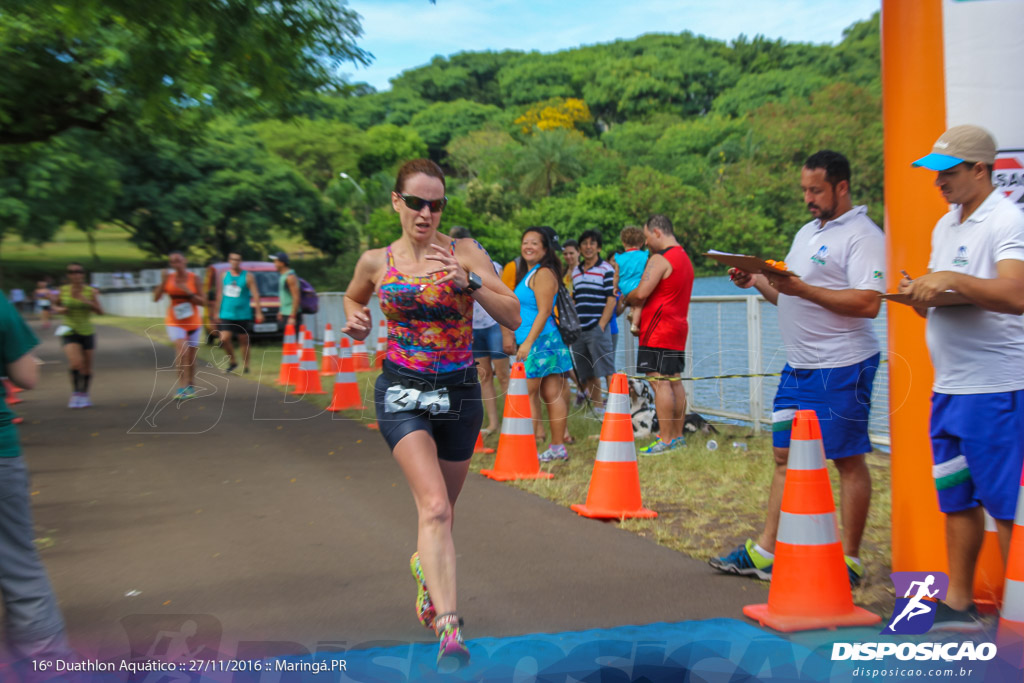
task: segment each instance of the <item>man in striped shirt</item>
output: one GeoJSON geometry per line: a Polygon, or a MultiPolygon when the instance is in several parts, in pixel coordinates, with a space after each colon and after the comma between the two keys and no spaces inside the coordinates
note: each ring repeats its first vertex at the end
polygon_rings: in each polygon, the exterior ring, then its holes
{"type": "Polygon", "coordinates": [[[600,257],[601,235],[599,231],[592,229],[584,232],[579,239],[581,262],[572,272],[573,297],[582,328],[581,337],[572,345],[578,379],[582,388],[597,408],[603,410],[599,379],[603,376],[609,383],[614,370],[614,360],[611,336],[610,322],[614,312],[616,300],[614,294],[614,267],[600,257]]]}

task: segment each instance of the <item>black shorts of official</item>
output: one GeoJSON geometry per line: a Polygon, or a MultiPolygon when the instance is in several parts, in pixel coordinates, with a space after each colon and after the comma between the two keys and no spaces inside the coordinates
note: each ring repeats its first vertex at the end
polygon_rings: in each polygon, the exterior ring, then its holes
{"type": "Polygon", "coordinates": [[[392,450],[406,435],[419,430],[426,431],[435,442],[439,459],[454,462],[470,460],[483,420],[484,414],[479,383],[448,386],[450,410],[444,413],[432,414],[425,410],[419,410],[388,413],[385,409],[385,392],[393,381],[383,374],[376,380],[374,391],[374,400],[379,431],[392,450]]]}
{"type": "Polygon", "coordinates": [[[95,348],[95,334],[83,335],[70,333],[63,336],[63,345],[74,344],[80,345],[84,351],[89,351],[95,348]]]}
{"type": "Polygon", "coordinates": [[[640,346],[638,350],[637,367],[637,374],[654,374],[668,376],[681,374],[685,371],[686,363],[686,351],[667,349],[654,347],[640,346]]]}
{"type": "Polygon", "coordinates": [[[216,328],[220,331],[230,332],[237,335],[243,335],[247,336],[251,335],[252,325],[252,320],[231,320],[221,319],[216,328]]]}

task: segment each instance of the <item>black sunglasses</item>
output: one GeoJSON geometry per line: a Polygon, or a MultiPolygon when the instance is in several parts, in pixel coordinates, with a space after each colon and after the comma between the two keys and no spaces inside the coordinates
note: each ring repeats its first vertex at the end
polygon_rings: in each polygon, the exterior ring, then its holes
{"type": "Polygon", "coordinates": [[[69,274],[81,274],[85,272],[83,269],[70,269],[66,271],[69,274]]]}
{"type": "Polygon", "coordinates": [[[432,213],[439,213],[443,211],[447,203],[447,196],[440,198],[442,199],[428,200],[408,194],[400,194],[400,196],[408,208],[414,211],[420,211],[427,205],[432,213]]]}

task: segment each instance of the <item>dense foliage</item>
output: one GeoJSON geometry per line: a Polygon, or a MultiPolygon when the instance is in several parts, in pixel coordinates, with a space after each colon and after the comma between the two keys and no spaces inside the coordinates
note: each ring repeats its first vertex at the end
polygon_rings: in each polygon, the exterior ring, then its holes
{"type": "MultiPolygon", "coordinates": [[[[403,160],[426,154],[446,167],[451,201],[442,225],[466,224],[500,261],[514,256],[523,227],[550,224],[565,238],[596,227],[614,247],[620,230],[656,212],[669,215],[690,254],[713,248],[781,257],[795,231],[809,218],[799,196],[799,169],[806,156],[823,147],[845,152],[853,164],[854,202],[867,204],[876,223],[882,220],[882,152],[878,15],[851,27],[837,46],[801,44],[742,36],[728,43],[689,34],[655,35],[545,54],[508,51],[459,53],[398,75],[387,92],[336,82],[336,62],[368,57],[355,45],[359,19],[338,0],[247,0],[141,3],[83,0],[62,4],[16,1],[0,14],[0,55],[10,67],[0,75],[0,230],[42,242],[66,221],[87,229],[104,220],[128,225],[136,243],[155,255],[177,247],[215,258],[241,246],[254,255],[272,249],[271,229],[284,229],[348,265],[359,249],[385,244],[399,233],[388,199],[395,169],[403,160]]],[[[699,271],[713,267],[697,257],[699,271]]]]}

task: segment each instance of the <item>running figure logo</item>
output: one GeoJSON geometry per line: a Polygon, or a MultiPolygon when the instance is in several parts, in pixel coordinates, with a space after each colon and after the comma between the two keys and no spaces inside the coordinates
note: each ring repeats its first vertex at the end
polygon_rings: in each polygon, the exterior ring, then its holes
{"type": "Polygon", "coordinates": [[[895,572],[891,574],[896,594],[904,597],[896,599],[892,617],[882,633],[891,634],[915,635],[926,633],[934,623],[937,599],[945,599],[949,583],[948,576],[942,572],[895,572]]]}

